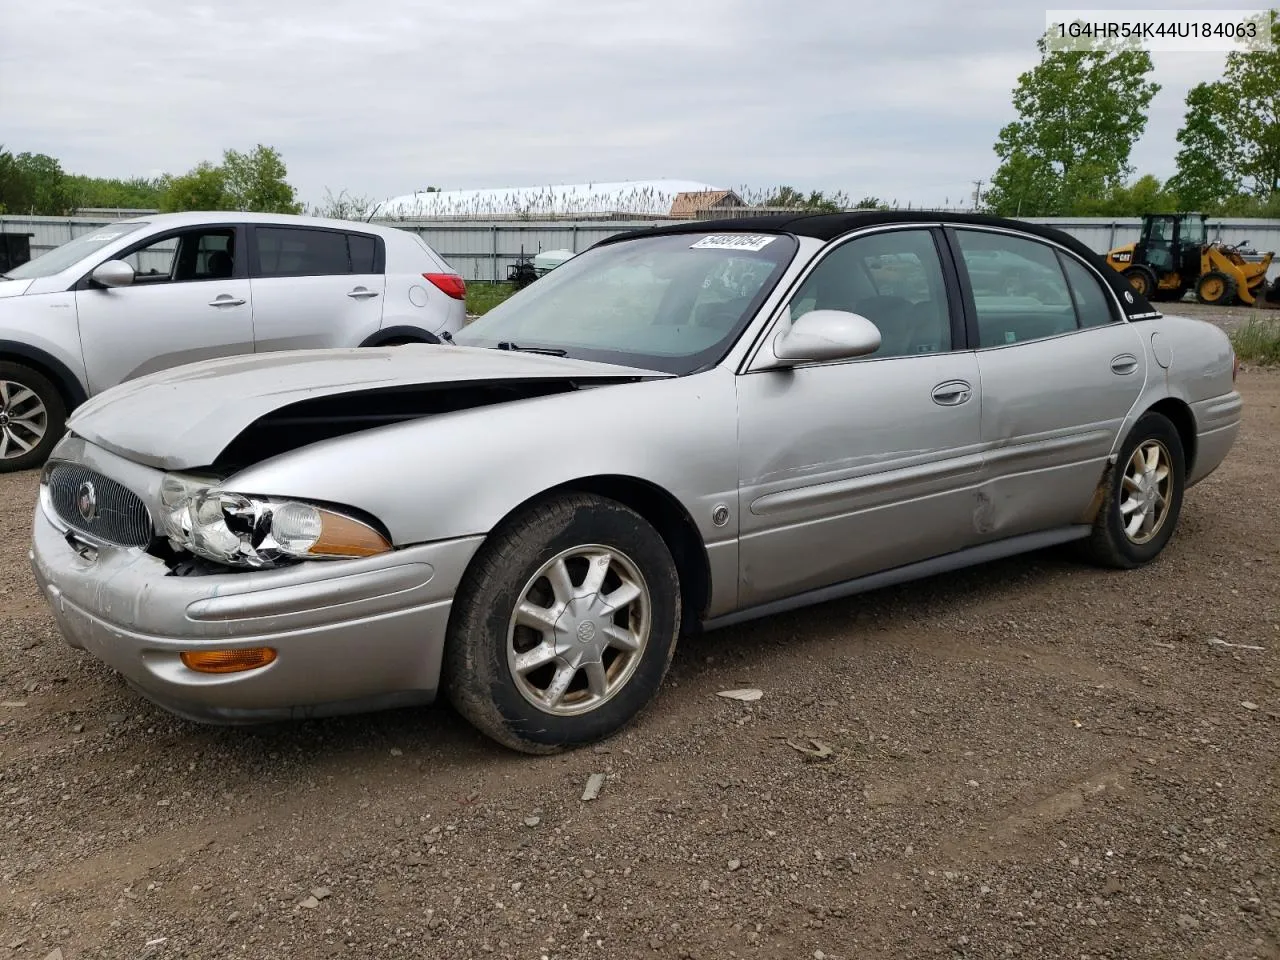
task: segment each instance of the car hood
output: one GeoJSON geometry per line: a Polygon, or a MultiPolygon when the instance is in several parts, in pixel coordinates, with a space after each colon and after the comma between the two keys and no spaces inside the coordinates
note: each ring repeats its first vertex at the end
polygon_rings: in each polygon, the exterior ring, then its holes
{"type": "Polygon", "coordinates": [[[33,281],[30,279],[19,279],[17,280],[0,280],[0,299],[19,296],[23,294],[33,281]]]}
{"type": "Polygon", "coordinates": [[[67,424],[75,435],[131,460],[163,469],[185,469],[210,465],[242,431],[274,410],[302,401],[367,392],[498,383],[583,382],[625,381],[670,376],[661,372],[538,354],[469,347],[417,344],[397,347],[291,351],[217,359],[173,368],[127,382],[103,392],[77,409],[67,424]]]}

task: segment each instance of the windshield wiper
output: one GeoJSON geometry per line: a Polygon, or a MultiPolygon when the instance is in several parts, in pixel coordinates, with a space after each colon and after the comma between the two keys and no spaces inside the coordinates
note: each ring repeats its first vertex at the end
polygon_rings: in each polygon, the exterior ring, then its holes
{"type": "Polygon", "coordinates": [[[526,352],[554,356],[567,356],[567,351],[562,349],[556,348],[525,346],[521,346],[509,341],[502,341],[497,343],[495,349],[513,351],[526,352]]]}

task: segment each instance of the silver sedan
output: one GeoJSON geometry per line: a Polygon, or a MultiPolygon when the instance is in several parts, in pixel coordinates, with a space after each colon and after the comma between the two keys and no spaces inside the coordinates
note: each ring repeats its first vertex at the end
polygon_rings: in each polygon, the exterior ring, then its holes
{"type": "Polygon", "coordinates": [[[142,694],[187,717],[224,723],[311,716],[427,702],[443,692],[482,732],[515,749],[541,753],[610,736],[653,700],[681,635],[1069,541],[1097,564],[1128,569],[1155,560],[1173,536],[1186,490],[1220,465],[1235,440],[1242,411],[1231,344],[1213,325],[1158,313],[1087,247],[1052,229],[984,217],[874,212],[681,224],[617,236],[576,257],[457,334],[454,343],[386,349],[303,351],[214,360],[151,375],[107,391],[78,409],[42,476],[31,561],[66,639],[112,665],[142,694]],[[989,284],[991,260],[1018,264],[1034,285],[989,284]]]}

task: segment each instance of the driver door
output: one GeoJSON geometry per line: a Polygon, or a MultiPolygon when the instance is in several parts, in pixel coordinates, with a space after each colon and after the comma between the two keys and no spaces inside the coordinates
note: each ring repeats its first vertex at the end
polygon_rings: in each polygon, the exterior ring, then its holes
{"type": "Polygon", "coordinates": [[[813,309],[845,310],[863,315],[879,327],[883,341],[877,353],[862,358],[748,372],[738,378],[740,510],[740,603],[750,606],[957,550],[976,542],[973,487],[982,471],[980,381],[975,353],[965,348],[953,269],[939,254],[942,237],[930,228],[888,230],[854,238],[830,252],[802,283],[788,305],[791,319],[813,309]]]}
{"type": "Polygon", "coordinates": [[[149,373],[198,360],[254,352],[254,332],[243,228],[232,223],[185,228],[145,239],[117,256],[135,268],[134,283],[108,289],[86,278],[76,286],[76,306],[90,394],[149,373]]]}

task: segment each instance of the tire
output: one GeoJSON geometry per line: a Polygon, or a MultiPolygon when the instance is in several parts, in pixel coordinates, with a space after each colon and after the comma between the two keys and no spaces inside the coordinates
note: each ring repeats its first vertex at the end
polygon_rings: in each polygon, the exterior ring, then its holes
{"type": "Polygon", "coordinates": [[[1180,437],[1172,422],[1159,413],[1149,412],[1138,420],[1120,450],[1118,459],[1107,475],[1104,501],[1094,521],[1092,534],[1085,544],[1085,552],[1092,561],[1102,566],[1123,569],[1130,569],[1149,563],[1159,555],[1174,534],[1185,490],[1185,455],[1180,437]],[[1135,491],[1128,479],[1138,472],[1138,451],[1148,451],[1154,446],[1159,447],[1159,466],[1168,467],[1167,484],[1161,482],[1157,468],[1155,488],[1164,498],[1164,513],[1159,513],[1159,502],[1153,502],[1149,509],[1155,513],[1150,531],[1140,526],[1134,535],[1126,530],[1142,507],[1126,510],[1129,502],[1142,501],[1142,491],[1135,491]]]}
{"type": "Polygon", "coordinates": [[[608,738],[630,723],[655,698],[674,652],[681,617],[679,576],[667,545],[653,527],[625,505],[595,495],[567,494],[547,499],[500,526],[488,538],[465,575],[453,603],[444,661],[444,684],[454,708],[483,733],[506,747],[525,753],[550,753],[608,738]],[[612,597],[629,582],[639,586],[639,598],[619,608],[610,628],[608,612],[597,607],[574,617],[575,608],[564,609],[563,599],[581,589],[587,573],[605,569],[603,588],[590,597],[612,597]],[[557,626],[542,632],[516,620],[516,609],[523,599],[527,608],[561,609],[542,620],[557,626]],[[619,624],[631,629],[631,638],[644,637],[638,650],[627,652],[605,641],[607,628],[622,636],[619,624]],[[550,579],[540,574],[562,558],[568,579],[554,596],[550,579]],[[569,685],[560,702],[553,704],[555,679],[569,676],[569,685]],[[610,563],[593,569],[607,551],[610,563]],[[528,653],[523,671],[515,658],[528,653]]]}
{"type": "Polygon", "coordinates": [[[0,474],[30,469],[40,466],[46,461],[51,450],[64,433],[67,414],[65,402],[56,387],[42,374],[21,364],[0,361],[0,474]]]}
{"type": "Polygon", "coordinates": [[[1237,302],[1238,286],[1234,278],[1220,271],[1211,271],[1201,276],[1196,285],[1196,296],[1200,303],[1222,306],[1227,306],[1237,302]]]}
{"type": "Polygon", "coordinates": [[[1138,294],[1147,299],[1151,299],[1158,286],[1158,280],[1156,274],[1151,268],[1144,265],[1134,265],[1123,271],[1123,275],[1138,294]]]}

